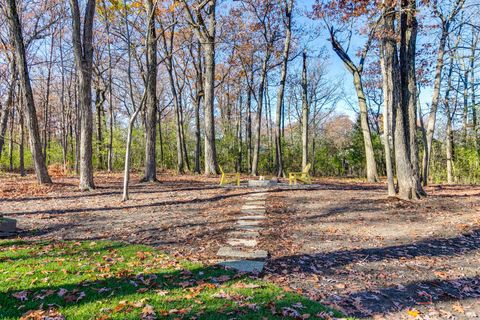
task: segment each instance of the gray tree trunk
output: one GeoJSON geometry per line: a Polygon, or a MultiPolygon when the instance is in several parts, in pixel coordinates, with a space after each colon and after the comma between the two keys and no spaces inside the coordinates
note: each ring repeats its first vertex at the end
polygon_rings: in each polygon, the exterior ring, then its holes
{"type": "Polygon", "coordinates": [[[369,37],[366,45],[362,53],[362,56],[358,67],[354,64],[346,52],[342,47],[335,37],[333,29],[330,29],[330,39],[334,50],[338,57],[343,61],[346,68],[353,75],[353,81],[358,100],[360,112],[360,120],[363,137],[366,159],[367,180],[370,182],[378,182],[378,176],[371,137],[371,133],[368,118],[368,110],[366,102],[366,98],[364,93],[361,75],[362,74],[364,61],[372,40],[373,32],[369,37]]]}
{"type": "Polygon", "coordinates": [[[424,153],[422,164],[423,172],[422,177],[423,177],[422,181],[425,186],[428,184],[430,165],[430,159],[432,148],[433,139],[436,122],[436,117],[438,106],[440,94],[440,88],[442,75],[442,71],[444,63],[444,57],[446,41],[448,36],[448,30],[446,26],[442,26],[442,34],[440,40],[437,58],[437,62],[435,72],[434,85],[432,97],[432,101],[428,118],[427,125],[426,133],[427,139],[427,144],[426,149],[424,153]]]}
{"type": "Polygon", "coordinates": [[[258,91],[257,104],[257,118],[255,130],[255,138],[253,152],[252,160],[251,175],[256,176],[258,175],[258,169],[259,155],[261,135],[261,126],[263,103],[264,91],[267,72],[268,62],[270,58],[270,53],[268,49],[262,65],[261,78],[258,91]]]}
{"type": "Polygon", "coordinates": [[[303,55],[303,59],[302,82],[302,168],[306,167],[308,160],[308,138],[309,110],[307,84],[307,54],[305,49],[303,55]]]}
{"type": "Polygon", "coordinates": [[[12,56],[12,58],[9,62],[10,80],[9,87],[7,95],[6,105],[1,109],[0,118],[0,159],[2,154],[3,148],[5,141],[5,136],[7,128],[10,112],[14,107],[14,99],[16,83],[17,76],[17,72],[16,67],[15,60],[12,56]]]}
{"type": "Polygon", "coordinates": [[[29,129],[29,139],[31,151],[37,179],[40,184],[48,183],[52,182],[49,176],[48,172],[42,152],[42,147],[40,138],[33,93],[31,86],[28,68],[26,58],[25,48],[20,21],[18,16],[16,2],[15,0],[8,0],[8,16],[15,49],[15,57],[18,68],[21,91],[24,97],[25,108],[27,113],[27,125],[29,129]]]}
{"type": "Polygon", "coordinates": [[[281,69],[280,79],[280,83],[278,89],[277,99],[276,104],[276,116],[275,123],[276,121],[275,132],[275,157],[277,176],[280,177],[284,175],[283,163],[282,140],[282,134],[281,129],[282,125],[283,105],[285,86],[291,39],[291,27],[293,4],[293,0],[285,0],[285,14],[286,34],[284,43],[283,58],[281,69]]]}
{"type": "Polygon", "coordinates": [[[208,41],[203,46],[205,57],[205,76],[204,85],[205,93],[204,100],[205,108],[204,112],[205,124],[205,174],[217,174],[218,170],[218,167],[216,155],[215,132],[214,115],[214,97],[215,75],[215,20],[216,22],[215,13],[215,3],[209,9],[209,16],[210,24],[209,22],[208,41]]]}
{"type": "Polygon", "coordinates": [[[80,144],[79,157],[80,155],[79,167],[80,181],[79,186],[80,190],[89,190],[95,188],[93,176],[92,145],[93,122],[92,103],[92,95],[91,91],[92,83],[93,49],[93,29],[95,10],[96,5],[95,0],[88,0],[86,5],[83,30],[81,26],[81,15],[78,0],[70,0],[72,15],[73,45],[76,68],[78,73],[79,85],[80,130],[80,144]]]}
{"type": "MultiPolygon", "coordinates": [[[[384,135],[383,136],[383,141],[385,153],[386,172],[387,176],[388,196],[395,196],[396,194],[394,179],[391,150],[390,146],[391,136],[391,116],[394,105],[394,98],[392,89],[394,85],[394,81],[392,72],[394,65],[392,49],[393,42],[387,43],[386,39],[381,39],[380,50],[381,54],[380,59],[383,81],[384,103],[383,126],[384,135]]],[[[384,15],[382,19],[385,29],[387,28],[385,15],[390,14],[385,10],[383,14],[384,15]]]]}
{"type": "Polygon", "coordinates": [[[369,125],[368,116],[368,110],[367,106],[360,73],[354,71],[354,84],[359,104],[360,114],[360,123],[362,131],[363,136],[366,159],[367,180],[370,182],[378,182],[378,176],[372,142],[371,137],[371,133],[369,125]]]}
{"type": "Polygon", "coordinates": [[[145,161],[145,170],[142,182],[154,182],[158,181],[156,175],[156,131],[157,117],[157,96],[156,92],[157,74],[157,41],[155,25],[155,5],[153,0],[148,0],[146,3],[146,9],[148,17],[148,29],[146,43],[147,51],[146,55],[147,63],[146,99],[146,138],[145,161]]]}
{"type": "MultiPolygon", "coordinates": [[[[411,119],[411,100],[415,101],[416,97],[411,97],[411,84],[416,85],[415,79],[411,77],[410,67],[414,68],[416,63],[413,56],[415,52],[414,44],[416,43],[409,41],[415,38],[415,0],[402,0],[401,7],[400,24],[400,58],[397,60],[396,46],[391,38],[388,42],[390,47],[388,54],[394,56],[394,61],[392,71],[394,81],[392,89],[393,89],[395,127],[394,128],[395,138],[394,142],[395,150],[396,168],[398,184],[398,196],[403,199],[419,199],[424,193],[419,182],[418,175],[415,171],[411,153],[415,151],[411,149],[411,144],[416,142],[410,142],[411,133],[410,129],[411,119]]],[[[384,32],[394,34],[393,16],[389,15],[388,22],[388,29],[384,32]]]]}

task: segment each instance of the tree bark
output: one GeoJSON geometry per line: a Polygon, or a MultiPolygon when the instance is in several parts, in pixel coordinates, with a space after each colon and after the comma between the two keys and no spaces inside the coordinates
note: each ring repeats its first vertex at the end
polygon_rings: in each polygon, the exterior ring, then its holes
{"type": "Polygon", "coordinates": [[[103,144],[103,140],[102,117],[103,112],[104,114],[103,105],[106,99],[106,89],[97,88],[95,94],[95,102],[97,121],[97,142],[98,164],[98,169],[103,169],[104,167],[103,144]]]}
{"type": "Polygon", "coordinates": [[[354,71],[354,84],[359,104],[360,114],[360,123],[362,131],[363,136],[365,153],[366,157],[366,162],[367,180],[370,182],[378,182],[378,176],[372,142],[371,137],[371,133],[368,118],[368,110],[365,97],[360,73],[354,71]]]}
{"type": "Polygon", "coordinates": [[[7,96],[6,104],[1,111],[0,116],[0,159],[2,154],[3,148],[5,141],[5,136],[7,128],[9,116],[11,111],[14,107],[14,99],[16,83],[17,76],[17,72],[16,67],[15,60],[13,56],[9,62],[10,80],[7,96]]]}
{"type": "Polygon", "coordinates": [[[45,160],[43,156],[34,101],[33,92],[31,86],[28,68],[26,58],[25,48],[20,21],[18,15],[16,1],[14,0],[8,0],[8,16],[13,37],[13,41],[15,49],[15,57],[18,67],[21,90],[26,108],[27,116],[27,125],[29,129],[29,138],[32,157],[34,163],[37,180],[40,184],[48,183],[52,182],[45,164],[45,160]]]}
{"type": "Polygon", "coordinates": [[[336,40],[333,29],[330,29],[330,39],[334,50],[338,57],[343,61],[346,68],[353,75],[353,81],[358,100],[360,112],[360,120],[364,143],[366,162],[367,180],[370,182],[378,182],[378,176],[371,137],[371,133],[368,118],[368,110],[362,82],[361,74],[362,74],[364,61],[372,40],[373,33],[371,33],[364,48],[359,66],[356,66],[337,40],[336,40]]]}
{"type": "Polygon", "coordinates": [[[79,157],[80,155],[79,169],[80,179],[79,188],[84,191],[94,189],[95,187],[93,175],[93,162],[92,137],[93,129],[92,94],[91,90],[92,84],[93,48],[93,29],[95,10],[95,0],[88,0],[86,4],[84,22],[82,31],[81,20],[81,15],[78,0],[70,0],[72,15],[72,27],[73,33],[72,35],[75,63],[78,73],[80,119],[80,144],[79,157]]]}
{"type": "Polygon", "coordinates": [[[261,126],[263,103],[266,77],[268,68],[268,63],[271,54],[267,47],[267,52],[265,57],[263,61],[261,73],[261,78],[258,90],[257,105],[257,118],[255,130],[256,133],[255,136],[252,161],[251,175],[256,176],[258,175],[258,169],[259,155],[261,136],[261,126]]]}
{"type": "Polygon", "coordinates": [[[204,100],[205,108],[204,116],[205,120],[205,174],[217,174],[218,170],[217,171],[218,166],[216,156],[215,132],[214,115],[214,98],[215,64],[215,7],[210,9],[210,29],[209,34],[211,35],[208,39],[208,43],[204,44],[205,62],[205,78],[204,82],[205,94],[204,100]]]}
{"type": "Polygon", "coordinates": [[[447,119],[446,138],[446,150],[447,172],[447,183],[452,184],[454,180],[453,177],[453,133],[452,122],[453,114],[450,105],[450,91],[452,87],[453,60],[453,54],[450,58],[450,64],[448,72],[447,82],[447,86],[445,94],[445,110],[447,119]]]}
{"type": "Polygon", "coordinates": [[[155,3],[151,0],[145,1],[148,18],[148,35],[146,39],[147,52],[146,55],[147,62],[146,103],[146,140],[145,163],[145,172],[142,181],[145,182],[154,182],[158,181],[156,175],[156,150],[157,98],[156,92],[157,72],[157,41],[155,23],[155,3]]]}
{"type": "MultiPolygon", "coordinates": [[[[394,99],[391,88],[393,88],[394,82],[393,84],[394,79],[392,77],[393,64],[392,53],[385,51],[392,50],[392,38],[390,41],[390,45],[389,49],[386,39],[382,37],[380,45],[380,59],[383,81],[384,103],[383,126],[384,135],[383,135],[385,155],[386,172],[387,176],[388,196],[395,196],[396,192],[394,182],[394,177],[390,144],[391,136],[391,126],[390,128],[392,110],[394,106],[394,99]]],[[[384,10],[382,20],[385,28],[387,28],[386,23],[386,15],[391,13],[384,10]]]]}
{"type": "Polygon", "coordinates": [[[283,105],[285,86],[291,39],[291,27],[293,4],[293,0],[286,0],[285,2],[286,34],[284,43],[283,58],[281,69],[280,79],[280,83],[278,89],[277,99],[276,104],[276,116],[275,123],[276,121],[275,134],[275,147],[276,171],[278,177],[284,176],[283,164],[282,141],[282,131],[281,129],[282,125],[283,105]]]}
{"type": "Polygon", "coordinates": [[[305,49],[303,55],[302,83],[302,168],[306,167],[308,160],[308,139],[309,117],[308,91],[307,80],[307,54],[305,49]]]}
{"type": "Polygon", "coordinates": [[[216,0],[211,0],[205,1],[193,10],[188,4],[186,0],[182,0],[187,15],[187,19],[193,30],[197,38],[200,42],[204,53],[205,64],[204,85],[204,110],[205,132],[205,175],[218,174],[218,168],[216,151],[215,134],[214,102],[215,74],[215,52],[216,30],[216,0]],[[201,11],[202,9],[206,11],[208,24],[206,23],[201,11]],[[194,19],[194,14],[198,18],[194,19]]]}
{"type": "Polygon", "coordinates": [[[436,116],[437,112],[440,93],[440,89],[443,65],[444,65],[444,57],[446,41],[448,36],[448,26],[442,25],[442,33],[440,39],[438,52],[437,57],[437,62],[435,72],[434,85],[431,105],[428,119],[427,124],[426,137],[427,135],[427,142],[426,149],[424,153],[422,164],[423,169],[422,180],[424,187],[428,184],[429,173],[430,169],[430,159],[432,148],[433,139],[436,122],[436,116]]]}
{"type": "Polygon", "coordinates": [[[442,75],[442,71],[444,64],[444,58],[446,42],[450,31],[450,24],[461,9],[463,7],[465,0],[456,0],[451,12],[447,18],[438,10],[436,1],[433,4],[434,12],[441,21],[441,26],[442,30],[440,38],[434,82],[434,86],[431,105],[427,125],[427,144],[422,163],[422,179],[423,185],[427,185],[429,176],[430,164],[430,155],[431,157],[433,139],[436,122],[436,114],[437,112],[440,94],[440,88],[442,75]]]}
{"type": "MultiPolygon", "coordinates": [[[[410,124],[412,123],[410,105],[417,98],[411,96],[411,86],[415,79],[411,77],[410,68],[415,68],[415,61],[413,55],[415,51],[411,46],[415,44],[409,41],[414,39],[416,30],[414,24],[415,14],[415,0],[402,0],[401,5],[400,24],[400,51],[399,60],[397,60],[396,46],[392,39],[388,41],[389,47],[388,54],[394,56],[393,78],[394,80],[393,87],[394,113],[395,125],[394,129],[395,137],[394,143],[395,149],[396,168],[398,184],[398,196],[403,199],[407,200],[420,198],[424,193],[412,163],[412,158],[411,153],[416,151],[411,149],[410,136],[411,138],[410,124]]],[[[388,28],[385,32],[394,34],[394,29],[393,18],[389,14],[388,23],[388,28]]]]}

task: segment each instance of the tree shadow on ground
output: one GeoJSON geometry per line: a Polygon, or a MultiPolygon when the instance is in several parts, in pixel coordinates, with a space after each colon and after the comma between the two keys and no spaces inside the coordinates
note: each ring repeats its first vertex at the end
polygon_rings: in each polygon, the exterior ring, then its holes
{"type": "MultiPolygon", "coordinates": [[[[267,319],[285,319],[281,307],[291,307],[300,302],[299,313],[317,313],[327,311],[324,307],[318,303],[292,293],[287,293],[275,286],[258,281],[257,277],[240,274],[214,266],[187,265],[167,257],[165,261],[158,257],[145,254],[133,251],[134,261],[127,260],[116,250],[129,245],[117,243],[100,247],[96,247],[86,251],[84,246],[69,250],[70,260],[62,253],[57,254],[47,251],[36,256],[22,255],[11,261],[20,267],[41,261],[46,266],[34,271],[43,271],[52,277],[45,285],[43,281],[27,281],[0,287],[0,319],[17,319],[28,310],[45,309],[52,305],[69,319],[113,318],[118,319],[140,319],[143,306],[152,305],[158,318],[166,319],[183,318],[208,319],[255,319],[259,317],[267,319]],[[108,263],[110,258],[126,263],[125,267],[113,264],[111,271],[108,263]],[[59,261],[65,262],[60,266],[68,269],[65,274],[54,264],[59,261]],[[163,270],[141,272],[144,267],[149,270],[156,265],[163,270]],[[60,273],[61,277],[53,277],[52,267],[56,269],[55,274],[60,273]],[[100,258],[100,262],[89,258],[100,258]],[[84,266],[95,267],[91,269],[84,266]]],[[[25,271],[27,277],[35,277],[26,269],[11,271],[10,277],[14,277],[25,271]]],[[[33,242],[21,242],[23,246],[33,242]]],[[[16,242],[6,242],[11,245],[16,242]]],[[[59,249],[63,248],[60,242],[59,249]]]]}
{"type": "Polygon", "coordinates": [[[360,291],[347,295],[342,295],[330,298],[330,301],[341,307],[348,315],[361,318],[368,317],[378,314],[384,315],[389,313],[398,312],[421,306],[427,306],[435,303],[451,301],[453,302],[474,299],[480,299],[480,276],[443,280],[437,279],[429,281],[423,281],[413,282],[394,287],[377,288],[373,290],[360,291]]]}
{"type": "Polygon", "coordinates": [[[316,272],[313,270],[319,270],[323,273],[328,273],[337,268],[360,261],[365,262],[375,262],[390,259],[412,258],[421,256],[430,257],[445,257],[466,254],[466,253],[480,249],[480,229],[476,229],[451,238],[435,238],[427,239],[409,244],[392,246],[380,248],[369,248],[353,250],[346,250],[297,256],[287,256],[274,260],[275,264],[283,262],[293,262],[302,258],[302,271],[307,272],[316,272]],[[318,266],[314,269],[309,268],[314,264],[318,266]]]}
{"type": "MultiPolygon", "coordinates": [[[[461,256],[475,252],[480,249],[480,229],[476,229],[451,238],[432,238],[408,244],[391,246],[379,248],[370,248],[301,255],[295,255],[282,257],[269,261],[267,268],[268,272],[281,275],[294,273],[318,275],[317,279],[334,278],[339,272],[351,272],[357,262],[363,265],[373,262],[408,259],[420,257],[444,258],[461,256]]],[[[339,306],[350,316],[367,317],[377,314],[383,314],[441,301],[450,301],[480,298],[480,280],[478,276],[453,279],[436,279],[408,283],[395,287],[383,287],[341,295],[326,295],[324,300],[339,306]]],[[[430,273],[429,278],[435,276],[430,273]]]]}

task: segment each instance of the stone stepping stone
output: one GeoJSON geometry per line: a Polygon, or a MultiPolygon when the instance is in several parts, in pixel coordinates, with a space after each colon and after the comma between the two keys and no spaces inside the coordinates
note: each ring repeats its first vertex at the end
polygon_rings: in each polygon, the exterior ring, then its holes
{"type": "Polygon", "coordinates": [[[264,209],[265,207],[266,206],[255,204],[246,204],[241,207],[244,209],[252,208],[255,209],[264,209]]]}
{"type": "Polygon", "coordinates": [[[219,263],[219,265],[221,265],[225,267],[234,269],[241,272],[249,272],[257,273],[262,272],[265,264],[266,263],[261,261],[241,260],[230,260],[228,261],[224,261],[219,263]]]}
{"type": "Polygon", "coordinates": [[[264,250],[249,250],[241,249],[230,247],[224,246],[226,247],[222,247],[218,250],[217,255],[223,257],[239,258],[250,259],[263,259],[267,258],[268,254],[268,252],[264,250]]]}
{"type": "Polygon", "coordinates": [[[263,230],[263,228],[258,226],[248,225],[240,225],[236,226],[236,229],[240,230],[253,231],[259,231],[263,230]]]}
{"type": "Polygon", "coordinates": [[[242,246],[254,248],[257,244],[257,241],[254,239],[239,239],[234,238],[227,240],[227,243],[232,246],[242,246]]]}
{"type": "Polygon", "coordinates": [[[242,216],[237,219],[241,220],[263,220],[267,218],[263,215],[249,215],[247,216],[242,216]]]}
{"type": "Polygon", "coordinates": [[[244,202],[249,203],[264,203],[266,202],[266,198],[249,198],[244,200],[246,201],[244,202]]]}
{"type": "Polygon", "coordinates": [[[243,226],[256,226],[260,224],[261,222],[262,221],[245,220],[238,220],[237,223],[238,225],[243,226]]]}
{"type": "Polygon", "coordinates": [[[264,201],[247,201],[246,200],[245,205],[250,206],[265,206],[266,202],[266,201],[262,200],[264,201]]]}
{"type": "Polygon", "coordinates": [[[260,203],[256,202],[254,203],[248,202],[250,203],[246,203],[241,207],[248,207],[265,208],[266,206],[266,204],[264,203],[260,203]]]}
{"type": "Polygon", "coordinates": [[[255,238],[260,236],[260,234],[256,231],[233,231],[229,233],[229,236],[236,238],[255,238]]]}
{"type": "Polygon", "coordinates": [[[261,215],[266,214],[266,210],[265,209],[261,210],[257,209],[241,209],[241,213],[243,214],[254,215],[261,215]]]}

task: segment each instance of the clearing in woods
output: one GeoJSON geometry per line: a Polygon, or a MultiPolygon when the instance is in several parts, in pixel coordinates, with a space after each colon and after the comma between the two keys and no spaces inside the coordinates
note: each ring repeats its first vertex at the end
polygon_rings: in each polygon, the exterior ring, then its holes
{"type": "MultiPolygon", "coordinates": [[[[291,188],[282,184],[265,190],[243,187],[218,187],[218,177],[208,178],[190,175],[174,177],[163,174],[158,184],[142,184],[134,180],[131,187],[131,201],[121,202],[121,175],[98,174],[96,178],[98,186],[96,190],[86,193],[77,190],[77,179],[70,177],[57,177],[53,186],[37,186],[32,178],[2,177],[0,186],[1,210],[6,216],[17,219],[20,230],[18,237],[24,241],[40,240],[57,244],[59,240],[84,241],[119,241],[124,243],[153,246],[173,257],[207,265],[219,263],[218,249],[238,244],[255,247],[259,251],[268,253],[260,279],[271,282],[354,317],[371,317],[395,319],[421,317],[433,319],[472,318],[480,315],[480,214],[480,186],[430,186],[426,190],[430,196],[415,203],[386,198],[384,184],[370,184],[344,179],[316,179],[313,186],[291,188]],[[249,220],[249,230],[238,230],[240,222],[249,220]],[[248,217],[248,209],[257,210],[258,216],[248,217]],[[265,198],[265,215],[259,204],[265,198]],[[243,240],[236,237],[242,232],[248,235],[243,240]]],[[[5,241],[3,248],[12,244],[5,241]]]]}

